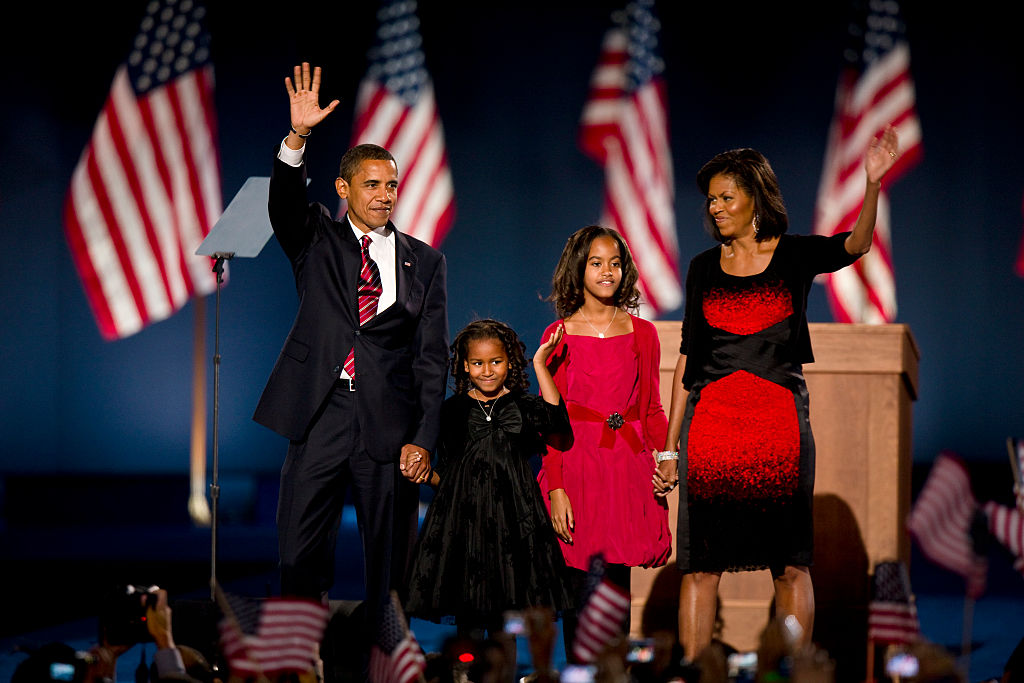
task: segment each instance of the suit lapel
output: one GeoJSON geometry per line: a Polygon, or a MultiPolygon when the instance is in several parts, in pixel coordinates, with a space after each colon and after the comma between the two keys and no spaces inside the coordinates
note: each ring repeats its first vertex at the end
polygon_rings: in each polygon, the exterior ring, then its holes
{"type": "Polygon", "coordinates": [[[341,240],[341,250],[342,270],[344,281],[341,286],[344,296],[350,301],[351,309],[355,316],[355,320],[358,320],[358,304],[357,300],[358,284],[362,261],[359,245],[346,214],[338,223],[341,240]]]}
{"type": "Polygon", "coordinates": [[[395,269],[397,282],[396,297],[396,305],[405,305],[409,298],[411,284],[416,272],[416,257],[406,236],[395,229],[396,243],[396,265],[395,269]]]}

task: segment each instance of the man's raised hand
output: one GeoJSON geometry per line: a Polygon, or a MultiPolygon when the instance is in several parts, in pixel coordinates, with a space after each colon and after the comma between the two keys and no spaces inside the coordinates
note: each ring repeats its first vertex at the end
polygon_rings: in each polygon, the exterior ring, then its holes
{"type": "Polygon", "coordinates": [[[325,108],[319,107],[319,92],[321,77],[321,67],[316,67],[311,71],[309,62],[304,62],[294,67],[294,83],[292,77],[285,77],[285,84],[289,96],[291,125],[296,134],[302,136],[306,135],[339,104],[339,100],[335,99],[325,108]]]}

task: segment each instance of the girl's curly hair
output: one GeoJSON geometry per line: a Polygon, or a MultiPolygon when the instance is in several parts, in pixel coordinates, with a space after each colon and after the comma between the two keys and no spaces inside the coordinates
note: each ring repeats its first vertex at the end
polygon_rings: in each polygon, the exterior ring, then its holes
{"type": "Polygon", "coordinates": [[[482,340],[496,340],[501,343],[508,358],[508,367],[504,386],[511,391],[526,391],[529,386],[529,378],[526,373],[525,345],[508,325],[492,319],[483,319],[472,322],[457,334],[451,346],[451,375],[455,393],[467,393],[473,386],[465,366],[470,342],[482,340]]]}
{"type": "Polygon", "coordinates": [[[552,280],[552,291],[547,300],[553,302],[557,315],[561,318],[569,317],[584,304],[583,276],[592,242],[599,237],[609,237],[617,243],[621,260],[622,279],[614,296],[614,304],[634,313],[638,309],[640,294],[637,284],[639,277],[638,271],[629,249],[621,235],[614,229],[596,225],[590,225],[579,230],[569,237],[556,267],[552,280]]]}

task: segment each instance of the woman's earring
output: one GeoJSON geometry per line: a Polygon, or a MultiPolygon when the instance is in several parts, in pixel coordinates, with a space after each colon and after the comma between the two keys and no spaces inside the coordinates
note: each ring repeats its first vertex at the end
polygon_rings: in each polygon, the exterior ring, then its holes
{"type": "Polygon", "coordinates": [[[755,214],[752,220],[752,224],[754,231],[756,237],[759,233],[758,220],[758,216],[755,214]]]}

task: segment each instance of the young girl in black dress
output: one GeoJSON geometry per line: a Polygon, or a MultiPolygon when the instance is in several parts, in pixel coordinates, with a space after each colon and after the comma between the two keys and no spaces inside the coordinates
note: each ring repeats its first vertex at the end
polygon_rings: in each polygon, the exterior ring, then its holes
{"type": "Polygon", "coordinates": [[[490,319],[473,322],[458,334],[452,345],[451,370],[455,392],[442,406],[441,436],[431,483],[437,490],[423,523],[409,585],[407,613],[434,621],[453,616],[461,635],[498,632],[503,626],[503,612],[541,605],[559,611],[573,606],[565,566],[529,458],[542,452],[546,443],[565,450],[573,441],[567,411],[545,363],[563,334],[558,326],[541,345],[532,361],[542,395],[527,394],[525,346],[510,327],[490,319]]]}

